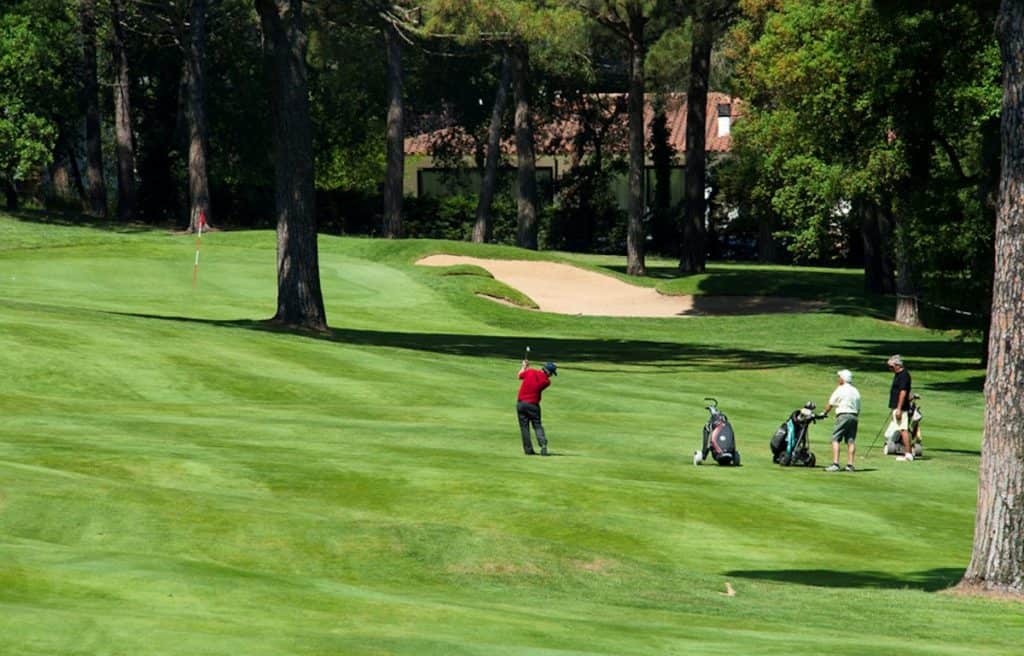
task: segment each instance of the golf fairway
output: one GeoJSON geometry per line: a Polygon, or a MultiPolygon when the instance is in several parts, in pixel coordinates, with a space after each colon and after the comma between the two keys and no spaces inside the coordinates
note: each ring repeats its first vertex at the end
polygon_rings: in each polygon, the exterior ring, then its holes
{"type": "MultiPolygon", "coordinates": [[[[814,313],[657,319],[570,317],[512,308],[477,296],[477,292],[523,300],[480,271],[417,268],[416,258],[440,252],[486,257],[551,258],[600,269],[615,260],[445,242],[320,238],[321,276],[330,334],[279,332],[264,322],[275,309],[275,236],[269,230],[204,234],[198,285],[191,285],[195,238],[148,230],[117,230],[0,214],[0,347],[4,385],[0,403],[0,655],[366,654],[522,655],[785,654],[1019,654],[1024,640],[1024,605],[942,593],[959,579],[970,558],[983,410],[980,345],[947,332],[908,329],[890,323],[874,301],[830,297],[829,308],[814,313]],[[779,467],[770,463],[768,440],[787,414],[810,399],[824,406],[840,368],[850,368],[863,400],[856,474],[779,467]],[[891,353],[903,354],[922,400],[925,459],[905,464],[866,450],[886,417],[891,353]],[[557,361],[560,371],[542,401],[553,458],[523,457],[514,413],[518,366],[527,345],[535,362],[557,361]],[[716,397],[736,430],[743,468],[693,467],[708,396],[716,397]]],[[[787,269],[784,275],[810,286],[840,276],[856,289],[859,272],[787,269]]],[[[810,428],[819,465],[828,464],[831,418],[810,428]]],[[[705,279],[713,286],[752,269],[719,265],[705,279]]]]}

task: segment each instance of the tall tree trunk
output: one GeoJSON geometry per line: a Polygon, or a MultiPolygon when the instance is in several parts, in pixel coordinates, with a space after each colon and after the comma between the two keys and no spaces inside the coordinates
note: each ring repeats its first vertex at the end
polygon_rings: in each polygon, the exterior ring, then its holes
{"type": "Polygon", "coordinates": [[[933,60],[941,55],[936,46],[932,52],[922,52],[913,64],[916,72],[913,84],[908,85],[906,93],[896,105],[896,133],[903,143],[906,153],[907,173],[898,186],[899,190],[893,202],[887,204],[893,207],[893,251],[895,263],[897,304],[895,322],[909,326],[921,326],[915,277],[911,231],[914,227],[924,225],[924,218],[929,211],[928,194],[932,172],[935,137],[936,71],[933,60]]]}
{"type": "Polygon", "coordinates": [[[134,220],[137,201],[137,193],[135,177],[135,158],[130,95],[131,79],[125,36],[124,21],[123,0],[111,0],[111,6],[113,30],[113,62],[115,78],[113,88],[113,96],[115,115],[115,134],[118,189],[118,202],[117,213],[119,221],[125,222],[134,220]]]}
{"type": "Polygon", "coordinates": [[[896,285],[897,303],[895,317],[895,321],[900,324],[911,327],[918,327],[922,325],[920,318],[916,287],[913,281],[913,268],[910,261],[909,248],[905,241],[909,239],[905,236],[897,236],[897,266],[896,285]]]}
{"type": "Polygon", "coordinates": [[[888,211],[873,201],[863,200],[858,203],[861,214],[861,227],[864,256],[865,290],[870,293],[879,294],[892,294],[895,290],[892,260],[886,250],[886,245],[892,243],[892,226],[888,211]]]}
{"type": "Polygon", "coordinates": [[[82,94],[85,118],[86,174],[88,185],[88,210],[91,215],[98,218],[107,218],[107,195],[104,174],[97,65],[96,26],[96,0],[80,0],[79,9],[83,47],[82,54],[83,83],[82,94]]]}
{"type": "Polygon", "coordinates": [[[401,36],[395,26],[388,23],[384,29],[387,57],[387,91],[388,101],[387,124],[387,166],[384,193],[384,220],[383,233],[386,238],[398,238],[402,236],[402,214],[404,163],[404,125],[402,49],[401,36]]]}
{"type": "Polygon", "coordinates": [[[277,276],[278,288],[277,311],[273,319],[287,325],[323,331],[327,327],[319,276],[312,146],[312,131],[306,62],[308,40],[302,13],[302,0],[254,0],[260,17],[270,77],[274,127],[273,146],[275,177],[275,203],[277,219],[277,276]]]}
{"type": "Polygon", "coordinates": [[[532,121],[530,116],[529,93],[529,53],[525,45],[512,46],[512,74],[515,103],[515,133],[518,169],[517,194],[517,213],[518,217],[517,245],[521,247],[536,250],[538,246],[537,230],[538,200],[536,177],[536,162],[532,121]]]}
{"type": "Polygon", "coordinates": [[[645,256],[645,232],[643,223],[644,203],[645,142],[644,137],[644,99],[645,87],[644,64],[645,50],[643,42],[644,20],[641,16],[630,16],[630,72],[628,109],[629,139],[629,183],[627,238],[627,274],[638,276],[646,275],[645,256]]]}
{"type": "Polygon", "coordinates": [[[211,206],[207,165],[209,130],[206,112],[205,69],[207,36],[206,23],[208,11],[208,0],[193,0],[191,10],[191,28],[186,52],[188,140],[189,146],[188,170],[189,176],[189,231],[196,232],[199,228],[200,215],[211,223],[211,206]]]}
{"type": "Polygon", "coordinates": [[[74,150],[71,146],[66,129],[61,125],[57,138],[50,170],[53,197],[64,206],[76,206],[81,207],[85,200],[84,189],[77,164],[74,150]]]}
{"type": "Polygon", "coordinates": [[[485,243],[490,241],[493,227],[491,210],[497,184],[497,174],[501,151],[501,135],[502,121],[507,103],[508,89],[511,77],[511,57],[507,48],[503,48],[500,78],[494,101],[488,133],[486,160],[472,237],[474,243],[485,243]]]}
{"type": "Polygon", "coordinates": [[[960,584],[961,588],[1024,594],[1024,404],[1019,393],[1024,386],[1024,202],[1024,93],[1024,5],[1017,0],[1003,0],[997,21],[1003,62],[1004,88],[1002,111],[1002,163],[996,233],[995,262],[989,355],[985,388],[986,408],[979,474],[978,499],[972,558],[960,584]]]}
{"type": "Polygon", "coordinates": [[[9,179],[3,179],[3,185],[6,203],[6,209],[13,211],[19,209],[20,205],[18,192],[14,182],[9,179]]]}
{"type": "Polygon", "coordinates": [[[760,215],[758,222],[758,235],[757,240],[758,262],[763,264],[768,263],[775,263],[777,256],[777,246],[774,234],[774,216],[771,212],[767,211],[760,215]]]}
{"type": "Polygon", "coordinates": [[[672,151],[669,141],[671,134],[668,125],[664,98],[659,96],[654,105],[653,117],[651,123],[651,156],[655,179],[651,230],[654,249],[661,254],[676,254],[677,238],[676,226],[671,214],[671,177],[672,151]]]}
{"type": "Polygon", "coordinates": [[[690,74],[687,97],[685,188],[685,207],[679,268],[681,273],[703,273],[706,267],[705,244],[705,228],[706,146],[705,133],[711,50],[713,43],[713,30],[707,19],[698,17],[693,24],[693,37],[691,49],[690,74]]]}
{"type": "Polygon", "coordinates": [[[67,158],[69,165],[69,170],[71,177],[71,183],[79,204],[82,205],[86,202],[87,196],[87,192],[84,185],[78,158],[78,150],[71,142],[66,145],[67,158]]]}

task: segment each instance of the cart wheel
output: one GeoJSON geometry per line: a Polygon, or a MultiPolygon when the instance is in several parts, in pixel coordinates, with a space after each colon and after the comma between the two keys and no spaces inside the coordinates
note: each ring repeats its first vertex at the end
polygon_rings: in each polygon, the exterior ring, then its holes
{"type": "Polygon", "coordinates": [[[888,442],[888,440],[883,446],[883,455],[889,455],[890,453],[890,446],[888,442]]]}
{"type": "Polygon", "coordinates": [[[816,464],[816,458],[813,452],[808,455],[810,456],[809,457],[807,463],[808,468],[809,467],[814,468],[816,464]]]}
{"type": "Polygon", "coordinates": [[[921,443],[916,443],[913,447],[913,451],[915,458],[921,457],[923,450],[921,443]]]}

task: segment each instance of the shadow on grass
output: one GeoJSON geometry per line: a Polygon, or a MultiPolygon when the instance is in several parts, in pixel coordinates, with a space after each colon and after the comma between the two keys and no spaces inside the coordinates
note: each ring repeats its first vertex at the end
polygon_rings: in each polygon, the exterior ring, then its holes
{"type": "Polygon", "coordinates": [[[723,271],[709,271],[709,275],[697,284],[701,292],[710,295],[749,293],[777,296],[817,299],[822,297],[823,290],[828,290],[831,295],[853,297],[862,295],[863,285],[863,276],[860,272],[809,270],[750,269],[723,271]]]}
{"type": "Polygon", "coordinates": [[[7,214],[21,221],[41,224],[88,228],[100,230],[106,230],[119,233],[139,233],[169,227],[165,225],[135,223],[122,223],[111,220],[96,218],[76,211],[42,210],[6,210],[7,214]]]}
{"type": "Polygon", "coordinates": [[[938,568],[903,574],[875,571],[846,571],[819,569],[799,570],[795,569],[771,570],[734,570],[724,574],[734,577],[792,583],[810,586],[834,588],[911,589],[933,592],[949,588],[958,582],[964,573],[964,568],[938,568]]]}
{"type": "Polygon", "coordinates": [[[877,356],[880,367],[884,369],[887,358],[895,353],[899,353],[907,363],[907,367],[912,373],[914,365],[913,360],[921,358],[951,358],[971,360],[979,363],[982,352],[982,344],[975,342],[960,342],[906,341],[896,342],[889,340],[874,340],[856,339],[847,341],[848,344],[854,345],[858,350],[866,354],[873,354],[877,356]]]}
{"type": "MultiPolygon", "coordinates": [[[[746,349],[714,345],[627,339],[597,339],[541,338],[535,336],[504,336],[440,333],[402,332],[337,328],[322,332],[297,330],[272,321],[246,320],[216,320],[137,313],[109,312],[118,315],[293,335],[340,344],[398,348],[457,356],[521,359],[525,343],[529,344],[537,360],[551,360],[578,363],[598,362],[630,366],[643,365],[665,373],[690,369],[720,369],[724,366],[736,369],[766,369],[799,366],[824,366],[816,354],[746,349]]],[[[932,361],[919,362],[917,370],[962,370],[964,364],[954,361],[932,361]]],[[[844,358],[844,364],[856,370],[879,368],[876,356],[859,357],[844,358]]],[[[878,342],[878,349],[887,343],[878,342]]]]}
{"type": "Polygon", "coordinates": [[[942,391],[957,392],[982,392],[984,388],[985,378],[984,374],[977,376],[973,376],[961,381],[943,382],[927,384],[926,389],[942,391]]]}
{"type": "MultiPolygon", "coordinates": [[[[646,277],[651,279],[668,280],[683,277],[678,268],[674,267],[654,267],[648,266],[646,269],[646,277]]],[[[611,271],[625,275],[627,274],[627,266],[623,265],[600,265],[598,267],[611,271]]]]}
{"type": "MultiPolygon", "coordinates": [[[[749,350],[716,346],[640,340],[545,338],[533,336],[503,336],[439,333],[401,332],[336,328],[323,332],[295,330],[272,321],[242,320],[218,320],[136,313],[108,312],[115,315],[157,320],[211,325],[232,328],[293,335],[340,344],[398,348],[459,356],[522,359],[524,344],[529,344],[537,360],[571,361],[575,363],[606,362],[623,365],[643,365],[668,369],[711,367],[720,368],[724,363],[737,368],[762,368],[787,367],[795,364],[816,362],[813,358],[790,353],[749,350]]],[[[608,372],[606,367],[598,370],[579,367],[578,370],[608,372]]]]}
{"type": "Polygon", "coordinates": [[[980,450],[958,449],[931,448],[929,451],[934,452],[947,453],[973,456],[980,457],[980,450]]]}

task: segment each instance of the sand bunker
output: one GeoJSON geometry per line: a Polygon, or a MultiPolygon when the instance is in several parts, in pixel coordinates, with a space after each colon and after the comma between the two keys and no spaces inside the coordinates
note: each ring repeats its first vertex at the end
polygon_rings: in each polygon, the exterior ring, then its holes
{"type": "Polygon", "coordinates": [[[630,317],[663,317],[717,314],[748,314],[778,312],[798,312],[820,308],[823,304],[795,299],[756,297],[722,297],[666,296],[653,289],[631,285],[616,278],[560,263],[518,260],[500,260],[448,255],[433,255],[419,260],[417,264],[432,266],[476,265],[490,272],[494,278],[526,295],[536,303],[541,311],[574,315],[630,317]]]}

